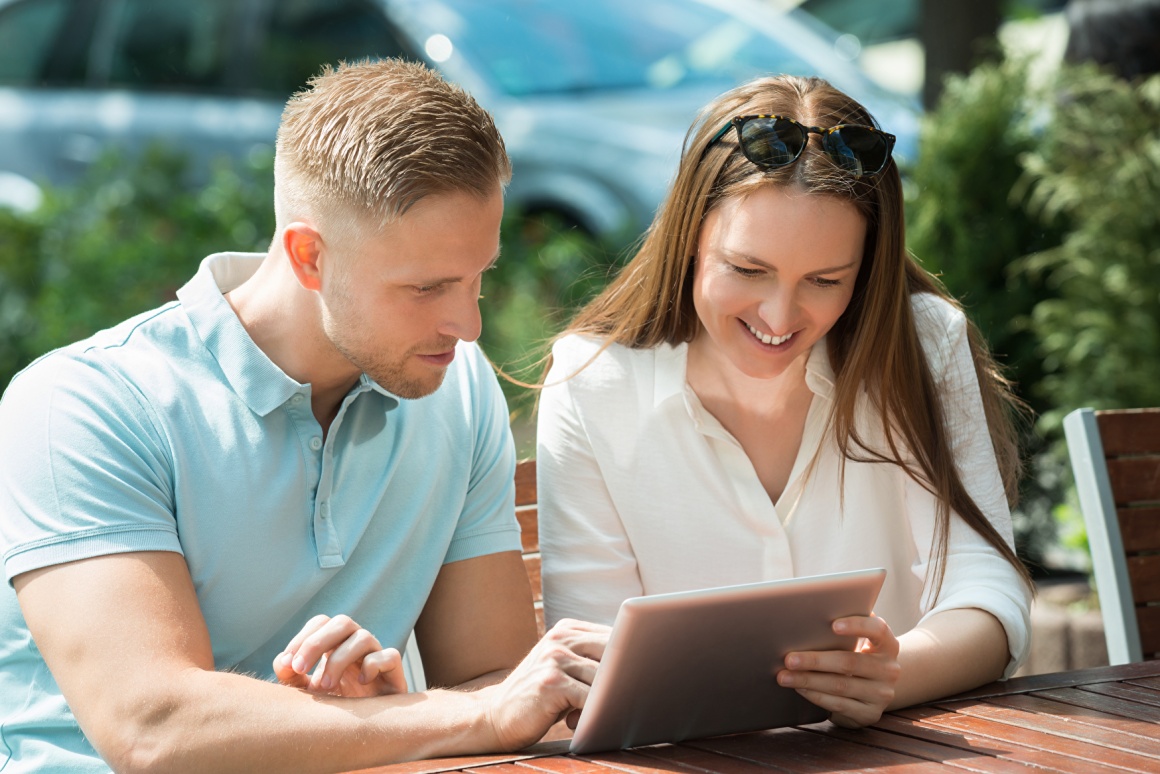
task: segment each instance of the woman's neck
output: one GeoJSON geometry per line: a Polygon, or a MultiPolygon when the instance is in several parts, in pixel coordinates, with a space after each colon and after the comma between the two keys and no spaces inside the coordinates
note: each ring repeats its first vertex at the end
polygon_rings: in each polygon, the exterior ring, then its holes
{"type": "Polygon", "coordinates": [[[740,371],[702,332],[689,344],[685,379],[703,405],[720,418],[721,409],[726,409],[727,413],[769,417],[781,414],[789,407],[797,405],[804,391],[808,392],[805,377],[808,352],[797,358],[779,375],[769,378],[754,378],[740,371]]]}

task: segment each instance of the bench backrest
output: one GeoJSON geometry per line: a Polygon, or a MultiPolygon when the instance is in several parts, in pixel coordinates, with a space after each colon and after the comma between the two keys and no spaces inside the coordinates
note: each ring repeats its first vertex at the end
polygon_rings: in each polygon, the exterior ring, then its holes
{"type": "Polygon", "coordinates": [[[1079,498],[1086,525],[1111,665],[1160,657],[1160,408],[1102,411],[1085,408],[1072,412],[1063,421],[1079,498]]]}
{"type": "Polygon", "coordinates": [[[538,538],[537,493],[536,464],[534,459],[517,462],[515,478],[516,494],[515,498],[516,514],[522,530],[522,547],[524,564],[531,584],[539,634],[543,635],[545,630],[540,569],[541,565],[538,538]]]}

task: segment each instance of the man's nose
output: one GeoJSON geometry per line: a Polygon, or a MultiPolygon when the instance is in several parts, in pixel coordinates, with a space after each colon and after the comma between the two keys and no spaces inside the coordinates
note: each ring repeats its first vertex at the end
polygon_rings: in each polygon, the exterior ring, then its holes
{"type": "Polygon", "coordinates": [[[440,330],[441,334],[452,336],[463,341],[472,342],[478,339],[481,334],[482,324],[479,302],[479,284],[473,283],[457,290],[455,294],[446,319],[440,330]]]}

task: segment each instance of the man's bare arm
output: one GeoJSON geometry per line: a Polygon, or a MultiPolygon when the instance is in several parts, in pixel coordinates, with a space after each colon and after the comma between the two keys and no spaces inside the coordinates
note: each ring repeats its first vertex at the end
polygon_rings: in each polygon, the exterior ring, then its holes
{"type": "Polygon", "coordinates": [[[517,665],[537,642],[537,632],[530,585],[520,552],[510,551],[443,565],[416,627],[416,635],[428,685],[442,687],[473,685],[496,682],[517,665]]]}
{"type": "MultiPolygon", "coordinates": [[[[557,713],[582,703],[595,666],[566,646],[553,647],[535,662],[536,680],[478,692],[445,691],[355,699],[322,696],[241,675],[214,671],[209,637],[184,559],[174,552],[144,552],[105,556],[50,567],[17,576],[15,586],[29,629],[85,734],[116,771],[250,771],[261,770],[344,771],[400,760],[503,749],[547,728],[557,713]]],[[[476,663],[491,667],[491,656],[446,668],[435,658],[435,675],[441,680],[476,663]]]]}

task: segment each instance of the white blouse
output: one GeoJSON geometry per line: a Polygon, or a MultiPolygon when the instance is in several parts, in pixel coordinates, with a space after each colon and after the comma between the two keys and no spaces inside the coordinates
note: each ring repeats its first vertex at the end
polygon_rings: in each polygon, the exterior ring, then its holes
{"type": "MultiPolygon", "coordinates": [[[[686,380],[687,344],[636,350],[613,344],[589,364],[600,343],[574,334],[557,342],[539,408],[537,454],[540,539],[546,617],[549,625],[565,617],[611,624],[621,602],[627,597],[875,567],[888,569],[875,611],[899,636],[938,611],[973,607],[992,613],[1006,629],[1011,657],[1005,676],[1012,674],[1025,657],[1029,646],[1029,591],[1009,562],[953,513],[944,579],[936,600],[925,583],[935,527],[936,499],[894,464],[846,461],[843,499],[839,487],[839,452],[831,436],[823,438],[835,383],[824,339],[810,351],[805,378],[814,395],[788,486],[775,504],[770,499],[741,445],[701,404],[686,380]],[[820,447],[812,475],[803,475],[820,447]]],[[[911,297],[920,337],[938,387],[942,392],[955,462],[967,490],[1008,544],[1013,544],[1011,517],[985,419],[962,313],[933,295],[911,297]]],[[[875,449],[884,436],[864,393],[856,417],[863,439],[875,449]]]]}

